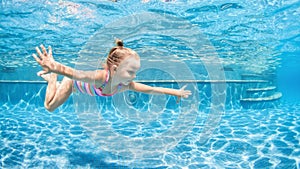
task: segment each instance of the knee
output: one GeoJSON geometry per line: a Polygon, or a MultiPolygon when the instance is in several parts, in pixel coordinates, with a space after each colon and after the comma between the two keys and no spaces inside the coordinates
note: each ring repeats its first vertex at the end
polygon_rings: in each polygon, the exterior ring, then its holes
{"type": "Polygon", "coordinates": [[[55,109],[56,108],[52,106],[47,103],[44,103],[45,108],[50,112],[53,112],[55,109]]]}

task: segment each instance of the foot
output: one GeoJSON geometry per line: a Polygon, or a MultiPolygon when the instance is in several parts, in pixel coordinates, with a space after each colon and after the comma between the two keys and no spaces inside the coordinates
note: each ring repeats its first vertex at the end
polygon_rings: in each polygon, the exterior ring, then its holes
{"type": "MultiPolygon", "coordinates": [[[[48,73],[50,74],[45,74],[41,75],[42,78],[48,82],[52,81],[56,81],[57,79],[57,75],[54,73],[48,73]]],[[[56,82],[56,88],[58,88],[60,84],[59,82],[56,82]]]]}
{"type": "Polygon", "coordinates": [[[48,82],[51,80],[51,74],[53,73],[48,73],[50,74],[44,74],[39,76],[41,77],[48,82]]]}
{"type": "Polygon", "coordinates": [[[48,82],[51,81],[57,81],[57,74],[53,73],[49,73],[47,74],[43,74],[39,76],[41,77],[48,82]]]}

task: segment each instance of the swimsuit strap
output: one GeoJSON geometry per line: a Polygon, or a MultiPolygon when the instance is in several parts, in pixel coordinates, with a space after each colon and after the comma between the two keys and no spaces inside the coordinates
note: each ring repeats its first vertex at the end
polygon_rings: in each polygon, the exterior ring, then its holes
{"type": "Polygon", "coordinates": [[[103,89],[107,84],[109,80],[110,74],[109,70],[107,69],[106,79],[104,83],[102,84],[100,88],[103,89]]]}
{"type": "Polygon", "coordinates": [[[110,78],[109,74],[110,74],[109,70],[107,70],[106,80],[105,81],[102,85],[101,87],[97,88],[95,84],[94,86],[94,90],[96,94],[96,95],[101,96],[111,96],[115,94],[121,89],[122,85],[121,83],[119,84],[117,90],[116,89],[113,93],[109,94],[103,94],[102,91],[103,89],[107,84],[109,80],[109,76],[110,78]]]}

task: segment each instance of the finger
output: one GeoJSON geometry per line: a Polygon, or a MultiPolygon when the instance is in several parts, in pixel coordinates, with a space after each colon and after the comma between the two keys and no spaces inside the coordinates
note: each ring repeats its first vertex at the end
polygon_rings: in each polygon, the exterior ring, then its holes
{"type": "Polygon", "coordinates": [[[192,93],[189,89],[188,91],[187,89],[186,94],[191,95],[192,93]]]}
{"type": "Polygon", "coordinates": [[[48,52],[51,57],[52,55],[52,47],[50,46],[48,46],[48,52]]]}
{"type": "Polygon", "coordinates": [[[185,85],[180,89],[183,90],[187,87],[187,84],[185,85]]]}
{"type": "Polygon", "coordinates": [[[186,97],[184,98],[188,98],[191,94],[192,95],[191,93],[186,93],[185,95],[186,97]]]}
{"type": "Polygon", "coordinates": [[[36,49],[36,51],[41,58],[43,57],[43,55],[38,47],[34,48],[36,49]]]}
{"type": "Polygon", "coordinates": [[[47,55],[47,52],[45,47],[41,44],[40,46],[42,50],[44,55],[47,55]]]}
{"type": "Polygon", "coordinates": [[[41,62],[40,58],[36,55],[34,54],[32,54],[32,55],[36,61],[40,64],[41,62]]]}
{"type": "Polygon", "coordinates": [[[185,91],[182,96],[183,98],[187,98],[192,94],[191,91],[185,91]]]}

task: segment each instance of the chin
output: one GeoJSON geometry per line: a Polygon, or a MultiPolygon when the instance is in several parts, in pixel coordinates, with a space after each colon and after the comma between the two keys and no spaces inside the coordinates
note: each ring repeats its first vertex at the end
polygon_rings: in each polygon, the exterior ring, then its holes
{"type": "Polygon", "coordinates": [[[122,82],[122,84],[126,86],[127,84],[128,86],[130,82],[122,82]]]}
{"type": "Polygon", "coordinates": [[[122,83],[124,85],[128,85],[132,82],[131,81],[127,81],[122,83]]]}

